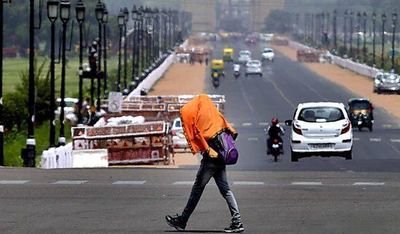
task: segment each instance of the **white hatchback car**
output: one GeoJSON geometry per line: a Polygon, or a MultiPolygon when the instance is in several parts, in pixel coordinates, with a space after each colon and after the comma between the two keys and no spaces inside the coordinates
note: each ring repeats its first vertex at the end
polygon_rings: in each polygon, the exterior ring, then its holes
{"type": "Polygon", "coordinates": [[[274,51],[272,50],[274,49],[268,48],[264,48],[263,52],[262,53],[262,61],[269,61],[273,62],[275,55],[274,51]]]}
{"type": "Polygon", "coordinates": [[[292,127],[290,140],[291,152],[291,161],[296,162],[300,158],[311,156],[341,156],[348,160],[352,159],[353,136],[351,123],[348,117],[344,104],[340,103],[326,102],[316,102],[312,103],[303,103],[299,104],[294,114],[293,120],[289,120],[285,121],[285,124],[292,127]]]}
{"type": "Polygon", "coordinates": [[[243,50],[239,52],[238,62],[244,64],[251,60],[251,55],[252,55],[250,51],[246,50],[243,50]]]}
{"type": "Polygon", "coordinates": [[[251,74],[255,74],[260,76],[261,78],[263,74],[262,71],[262,65],[260,61],[258,60],[250,60],[250,61],[246,63],[246,71],[245,75],[246,77],[251,74]]]}
{"type": "Polygon", "coordinates": [[[182,122],[180,118],[176,118],[172,123],[171,129],[170,131],[172,136],[172,140],[173,148],[176,149],[183,149],[185,150],[189,148],[186,138],[184,134],[183,129],[182,122]]]}

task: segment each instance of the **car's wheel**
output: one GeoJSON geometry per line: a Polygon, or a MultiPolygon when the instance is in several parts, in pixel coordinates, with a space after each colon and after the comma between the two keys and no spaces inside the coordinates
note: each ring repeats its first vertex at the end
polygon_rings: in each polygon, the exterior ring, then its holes
{"type": "Polygon", "coordinates": [[[263,74],[261,72],[259,75],[261,76],[259,77],[263,77],[263,74]]]}
{"type": "Polygon", "coordinates": [[[345,159],[348,160],[352,160],[352,150],[350,150],[344,153],[344,155],[345,159]]]}
{"type": "Polygon", "coordinates": [[[291,162],[298,162],[298,154],[292,150],[291,151],[291,162]]]}

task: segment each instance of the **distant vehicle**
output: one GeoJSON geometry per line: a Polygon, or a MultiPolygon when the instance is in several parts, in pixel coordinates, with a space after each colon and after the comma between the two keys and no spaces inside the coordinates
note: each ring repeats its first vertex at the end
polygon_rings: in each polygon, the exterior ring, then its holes
{"type": "Polygon", "coordinates": [[[246,36],[245,42],[248,44],[253,44],[257,43],[257,37],[252,35],[251,35],[247,37],[246,36]]]}
{"type": "MultiPolygon", "coordinates": [[[[67,115],[75,112],[75,107],[78,103],[80,101],[76,98],[70,98],[66,97],[68,98],[64,98],[65,105],[64,110],[64,114],[67,115]]],[[[55,114],[58,115],[60,115],[61,111],[61,106],[60,108],[61,102],[61,98],[57,98],[56,103],[58,107],[56,111],[55,109],[55,114]]]]}
{"type": "MultiPolygon", "coordinates": [[[[75,112],[76,112],[75,108],[79,101],[79,99],[75,98],[64,98],[65,105],[64,109],[64,113],[65,119],[71,122],[72,123],[76,123],[77,121],[77,117],[75,112]]],[[[61,113],[61,106],[60,108],[61,102],[61,98],[57,98],[56,102],[57,106],[57,108],[54,112],[58,117],[61,113]]]]}
{"type": "Polygon", "coordinates": [[[263,52],[262,53],[262,61],[264,62],[269,61],[273,62],[275,55],[274,50],[270,48],[264,48],[263,52]]]}
{"type": "Polygon", "coordinates": [[[353,135],[351,126],[352,126],[345,107],[342,103],[324,102],[316,102],[312,103],[303,103],[299,104],[295,111],[293,119],[285,121],[285,124],[292,127],[290,139],[291,145],[291,162],[297,162],[299,158],[314,156],[323,156],[327,157],[334,156],[340,156],[348,160],[352,159],[353,135]]]}
{"type": "Polygon", "coordinates": [[[250,61],[246,63],[246,71],[245,75],[246,77],[251,74],[255,74],[260,76],[261,78],[262,76],[262,65],[260,61],[258,60],[250,60],[250,61]]]}
{"type": "Polygon", "coordinates": [[[185,150],[189,148],[186,138],[184,134],[183,129],[182,122],[180,118],[177,118],[173,120],[170,132],[172,136],[172,140],[173,148],[176,149],[183,149],[185,150]]]}
{"type": "Polygon", "coordinates": [[[259,37],[260,41],[262,41],[267,42],[272,41],[274,34],[266,33],[260,33],[259,37]]]}
{"type": "Polygon", "coordinates": [[[238,62],[244,64],[251,60],[251,55],[252,55],[250,51],[246,50],[243,50],[239,52],[238,62]]]}
{"type": "Polygon", "coordinates": [[[400,94],[400,79],[399,75],[392,73],[378,73],[374,81],[374,87],[373,91],[379,94],[383,92],[395,92],[399,94],[400,94]]]}

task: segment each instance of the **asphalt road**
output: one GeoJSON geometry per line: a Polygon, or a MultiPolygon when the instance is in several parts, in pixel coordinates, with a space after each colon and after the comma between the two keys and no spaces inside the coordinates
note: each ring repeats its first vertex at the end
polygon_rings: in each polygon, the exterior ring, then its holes
{"type": "MultiPolygon", "coordinates": [[[[112,169],[74,170],[2,169],[0,173],[0,233],[162,233],[175,232],[164,221],[164,215],[180,213],[187,200],[196,171],[190,170],[112,169]]],[[[247,233],[399,233],[400,206],[398,197],[400,196],[400,181],[397,173],[386,173],[286,172],[253,172],[234,171],[228,173],[232,190],[237,198],[247,233]]],[[[207,187],[199,204],[187,226],[187,233],[219,233],[229,224],[229,212],[215,185],[212,181],[207,187]]]]}
{"type": "MultiPolygon", "coordinates": [[[[234,123],[239,132],[238,146],[240,151],[240,160],[237,165],[228,167],[229,182],[238,202],[247,233],[363,233],[400,233],[398,221],[400,217],[400,164],[399,121],[378,108],[375,114],[376,124],[374,132],[355,132],[354,160],[349,161],[339,158],[312,158],[302,159],[297,163],[290,163],[288,153],[275,163],[272,158],[265,155],[265,140],[264,129],[271,118],[275,116],[282,120],[290,119],[297,103],[305,101],[345,101],[353,95],[309,71],[300,64],[293,62],[278,54],[275,62],[264,67],[264,77],[233,78],[231,70],[227,67],[226,76],[218,89],[212,88],[209,79],[207,90],[211,93],[226,94],[226,114],[229,120],[234,123]]],[[[181,212],[188,198],[196,173],[196,167],[181,169],[91,169],[53,170],[0,168],[0,233],[166,233],[175,231],[164,222],[164,216],[181,212]]],[[[215,185],[212,181],[207,187],[199,204],[188,224],[187,233],[220,233],[229,223],[229,212],[215,185]]],[[[250,48],[256,55],[261,49],[261,45],[250,48]]],[[[236,50],[246,47],[242,44],[234,43],[236,50]]],[[[216,51],[221,51],[224,45],[219,44],[216,51]]],[[[289,152],[286,135],[285,151],[289,152]]]]}
{"type": "MultiPolygon", "coordinates": [[[[210,81],[207,85],[208,93],[225,94],[227,102],[225,108],[226,117],[235,125],[239,133],[238,146],[241,154],[239,163],[232,169],[243,170],[276,170],[291,171],[295,170],[306,171],[389,171],[400,172],[400,122],[383,110],[378,108],[374,110],[375,123],[373,132],[354,130],[354,143],[353,160],[349,161],[336,157],[326,158],[316,157],[300,159],[299,163],[290,163],[290,151],[288,140],[290,133],[290,128],[286,128],[286,135],[284,139],[285,154],[278,163],[274,163],[272,157],[267,157],[265,153],[266,149],[264,130],[272,117],[277,117],[283,124],[284,120],[291,119],[298,103],[314,101],[329,101],[347,103],[348,98],[357,97],[343,88],[317,75],[299,63],[290,60],[277,52],[275,62],[263,66],[263,77],[255,76],[246,77],[243,75],[236,80],[233,76],[233,68],[231,64],[227,64],[225,70],[225,77],[218,88],[213,88],[210,81]]],[[[238,42],[221,42],[216,45],[216,57],[219,57],[224,47],[233,47],[237,53],[242,49],[248,49],[252,51],[254,59],[261,58],[261,50],[265,45],[260,43],[256,45],[248,45],[238,42]]],[[[245,67],[242,66],[242,75],[245,67]]]]}

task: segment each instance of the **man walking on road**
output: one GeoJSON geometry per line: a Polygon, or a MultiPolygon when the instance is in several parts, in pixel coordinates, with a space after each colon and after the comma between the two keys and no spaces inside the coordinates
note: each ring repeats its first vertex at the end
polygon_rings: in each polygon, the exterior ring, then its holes
{"type": "Polygon", "coordinates": [[[226,172],[226,166],[224,161],[217,152],[217,135],[223,131],[232,134],[236,139],[237,135],[236,130],[231,127],[215,106],[207,95],[199,95],[184,106],[181,110],[181,117],[186,138],[193,154],[201,152],[203,158],[194,183],[188,202],[181,215],[172,216],[168,215],[165,217],[168,224],[178,230],[184,230],[190,217],[199,201],[202,194],[207,183],[213,178],[221,194],[225,199],[228,205],[232,218],[230,227],[225,228],[225,232],[230,233],[244,232],[244,229],[236,200],[228,184],[226,172]]]}

